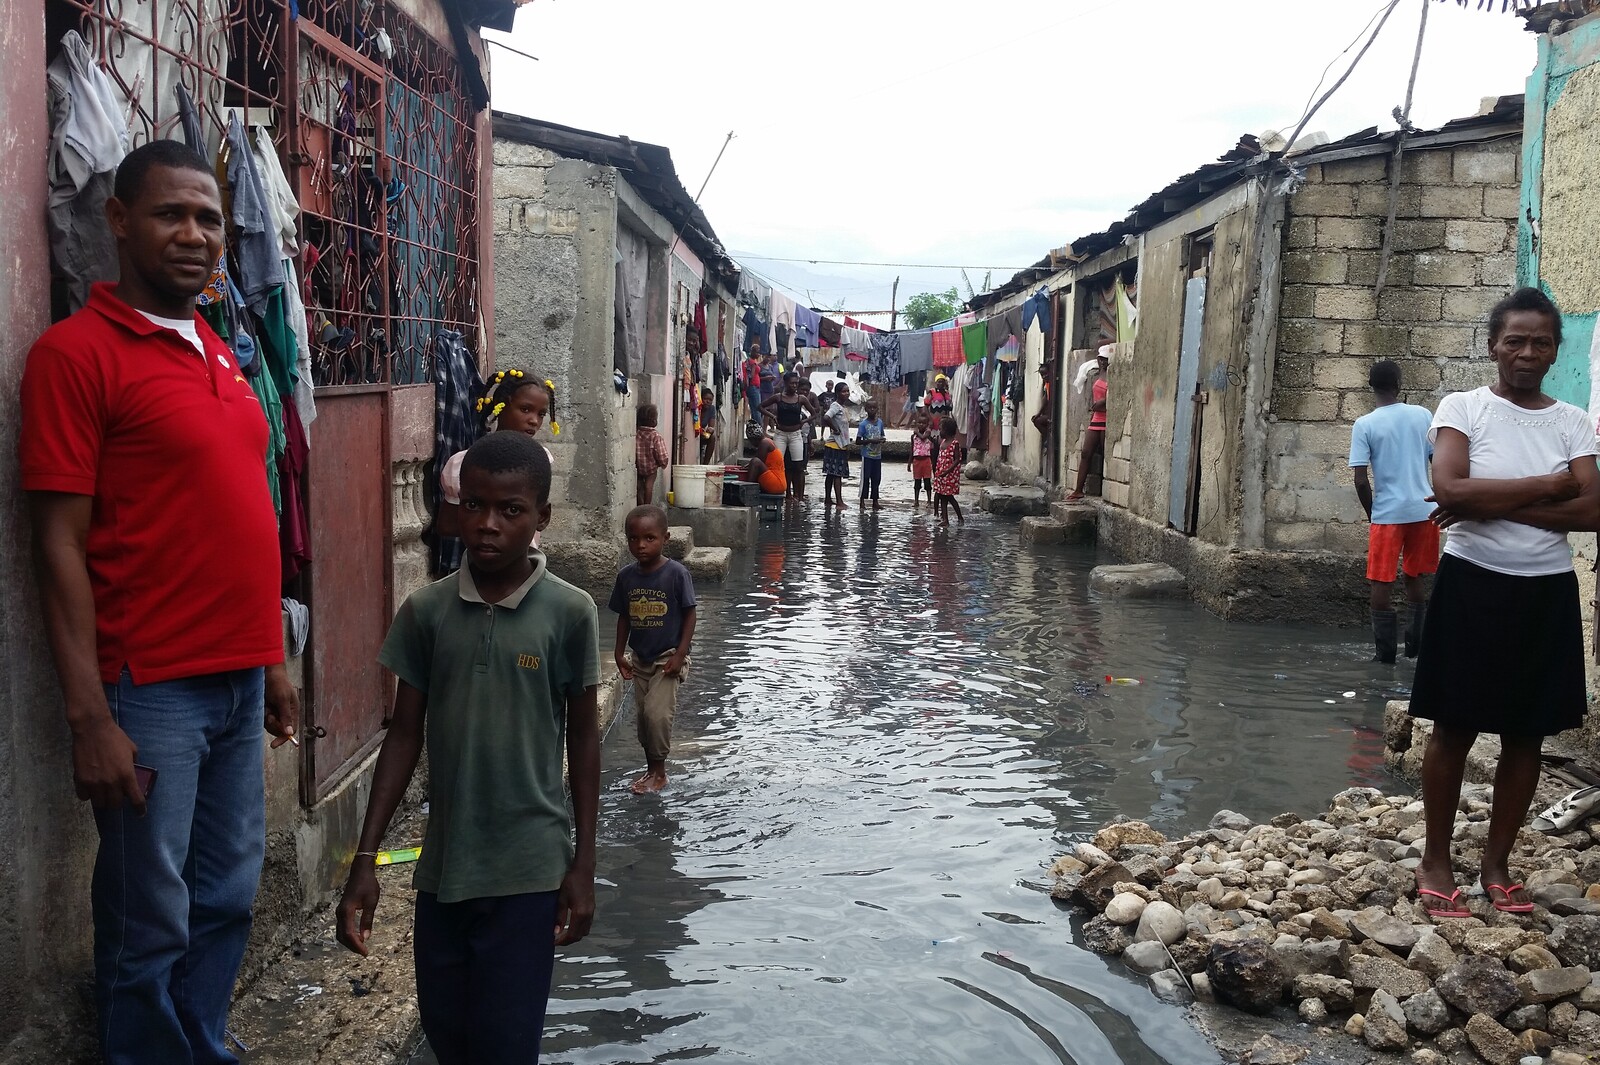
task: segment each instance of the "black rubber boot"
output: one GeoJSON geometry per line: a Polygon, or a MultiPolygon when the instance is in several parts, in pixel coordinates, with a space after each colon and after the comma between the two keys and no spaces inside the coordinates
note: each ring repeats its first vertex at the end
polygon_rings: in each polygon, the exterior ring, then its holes
{"type": "Polygon", "coordinates": [[[1416,658],[1420,644],[1420,639],[1426,612],[1426,601],[1410,605],[1404,636],[1404,655],[1408,658],[1416,658]]]}
{"type": "Polygon", "coordinates": [[[1397,641],[1397,613],[1392,610],[1371,611],[1373,632],[1376,648],[1376,652],[1373,661],[1391,665],[1396,661],[1397,641]]]}

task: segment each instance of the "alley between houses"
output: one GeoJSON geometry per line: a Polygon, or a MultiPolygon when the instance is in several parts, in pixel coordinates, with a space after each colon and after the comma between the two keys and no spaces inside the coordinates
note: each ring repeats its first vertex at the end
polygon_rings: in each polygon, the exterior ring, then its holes
{"type": "MultiPolygon", "coordinates": [[[[1016,523],[978,513],[950,534],[908,508],[909,484],[897,482],[883,512],[825,517],[816,501],[785,526],[768,524],[722,585],[703,585],[695,669],[682,692],[671,788],[659,797],[635,798],[626,788],[642,761],[627,704],[605,742],[596,930],[559,960],[543,1047],[551,1063],[706,1061],[816,1062],[1192,1063],[1219,1059],[1178,1008],[1156,1004],[1141,979],[1076,945],[1068,911],[1050,902],[1043,859],[1120,812],[1168,829],[1202,823],[1223,806],[1260,819],[1353,784],[1385,782],[1379,726],[1385,695],[1410,672],[1370,666],[1359,633],[1310,626],[1226,624],[1191,603],[1100,599],[1086,589],[1094,548],[1018,546],[1016,523]],[[1143,685],[1104,686],[1105,674],[1143,679],[1143,685]]],[[[408,922],[403,902],[386,919],[408,922]]]]}

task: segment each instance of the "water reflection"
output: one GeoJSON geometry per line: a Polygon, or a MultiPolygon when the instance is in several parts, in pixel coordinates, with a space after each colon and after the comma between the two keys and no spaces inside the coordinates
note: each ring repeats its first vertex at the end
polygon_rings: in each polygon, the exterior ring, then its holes
{"type": "Polygon", "coordinates": [[[597,931],[558,965],[545,1060],[562,1063],[711,1061],[807,1062],[1195,1062],[1216,1060],[1177,1010],[1154,1003],[1143,983],[1072,945],[1069,918],[1038,891],[1043,861],[1118,812],[1146,818],[1173,833],[1194,828],[1224,806],[1258,818],[1320,802],[1350,783],[1384,782],[1377,731],[1385,692],[1405,676],[1366,665],[1362,635],[1304,626],[1228,626],[1190,604],[1104,601],[1086,591],[1092,550],[1020,546],[1015,525],[976,515],[950,533],[905,510],[823,516],[815,505],[784,527],[769,525],[724,586],[703,586],[695,668],[682,694],[672,788],[663,796],[637,799],[624,790],[641,759],[628,710],[606,741],[597,931]],[[1101,687],[1105,675],[1143,679],[1139,686],[1101,687]]]}

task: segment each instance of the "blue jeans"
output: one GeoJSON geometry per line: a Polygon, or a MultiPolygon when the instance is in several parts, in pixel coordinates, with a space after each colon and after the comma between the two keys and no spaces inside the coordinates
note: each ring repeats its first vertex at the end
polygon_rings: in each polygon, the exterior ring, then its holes
{"type": "Polygon", "coordinates": [[[439,1065],[537,1065],[554,965],[554,932],[559,892],[553,891],[441,903],[433,892],[417,892],[413,948],[420,1022],[439,1065]]]}
{"type": "Polygon", "coordinates": [[[879,490],[881,481],[882,465],[881,457],[873,457],[863,456],[860,495],[861,500],[866,501],[869,497],[876,503],[879,499],[879,490]]]}
{"type": "Polygon", "coordinates": [[[235,979],[245,951],[265,849],[263,762],[264,671],[259,668],[136,686],[127,671],[105,690],[112,715],[137,747],[136,761],[158,772],[143,818],[127,809],[95,812],[100,841],[92,885],[99,1037],[106,1065],[165,1063],[216,1065],[238,1061],[225,1045],[224,1032],[235,979]]]}

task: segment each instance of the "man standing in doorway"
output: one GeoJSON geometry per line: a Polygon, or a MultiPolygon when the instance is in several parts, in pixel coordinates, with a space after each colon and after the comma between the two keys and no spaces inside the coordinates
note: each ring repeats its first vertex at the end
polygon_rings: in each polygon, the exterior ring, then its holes
{"type": "Polygon", "coordinates": [[[1085,433],[1074,490],[1066,497],[1068,502],[1080,500],[1084,498],[1084,490],[1094,458],[1103,455],[1107,423],[1107,408],[1108,384],[1106,377],[1109,363],[1110,345],[1103,345],[1098,349],[1096,357],[1097,373],[1091,387],[1090,421],[1085,433]]]}
{"type": "Polygon", "coordinates": [[[1349,462],[1358,496],[1370,522],[1367,574],[1371,589],[1370,605],[1377,662],[1394,663],[1397,649],[1397,615],[1392,602],[1392,587],[1402,560],[1408,611],[1404,640],[1404,655],[1415,657],[1426,606],[1423,577],[1436,572],[1439,555],[1439,529],[1428,519],[1432,511],[1429,465],[1433,450],[1427,436],[1433,415],[1424,407],[1400,402],[1401,372],[1392,360],[1379,360],[1369,370],[1369,384],[1376,397],[1377,409],[1359,418],[1353,426],[1349,462]]]}
{"type": "Polygon", "coordinates": [[[291,742],[298,720],[298,698],[283,668],[277,527],[264,467],[269,430],[263,410],[228,349],[195,313],[196,296],[206,287],[222,251],[224,218],[216,180],[202,157],[175,141],[155,141],[130,153],[119,167],[105,213],[119,250],[120,282],[95,285],[86,307],[46,332],[31,349],[22,382],[21,479],[29,498],[45,627],[63,693],[77,795],[92,804],[100,838],[92,885],[99,1042],[107,1065],[235,1062],[223,1034],[234,983],[246,946],[265,847],[262,729],[291,742]]]}

